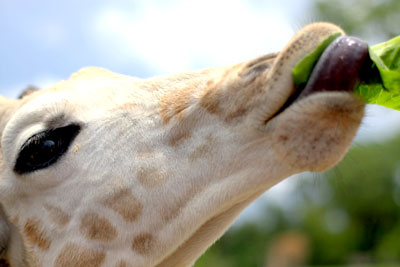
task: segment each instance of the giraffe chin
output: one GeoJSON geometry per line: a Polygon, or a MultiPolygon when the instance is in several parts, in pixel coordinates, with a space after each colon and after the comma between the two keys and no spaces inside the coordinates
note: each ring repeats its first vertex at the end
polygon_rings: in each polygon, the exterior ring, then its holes
{"type": "Polygon", "coordinates": [[[347,151],[358,129],[364,114],[364,102],[352,94],[347,92],[317,92],[295,102],[273,119],[267,124],[266,131],[272,135],[274,147],[277,155],[281,161],[295,169],[295,172],[310,171],[318,172],[326,170],[332,167],[341,160],[347,151]]]}
{"type": "Polygon", "coordinates": [[[294,166],[302,171],[322,171],[330,168],[342,159],[353,139],[363,116],[364,106],[363,102],[352,93],[364,72],[365,66],[370,65],[368,54],[368,45],[357,38],[342,36],[333,42],[324,52],[314,68],[308,81],[304,88],[297,89],[287,100],[275,117],[278,123],[273,123],[276,129],[274,132],[277,137],[277,152],[290,166],[294,166]]]}

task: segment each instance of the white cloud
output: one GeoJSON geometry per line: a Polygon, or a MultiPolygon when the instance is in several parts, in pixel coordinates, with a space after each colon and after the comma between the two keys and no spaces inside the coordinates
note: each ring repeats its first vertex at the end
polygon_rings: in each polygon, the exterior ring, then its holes
{"type": "Polygon", "coordinates": [[[159,72],[168,73],[209,66],[231,64],[267,53],[280,50],[290,38],[292,33],[289,23],[281,14],[274,9],[265,13],[256,12],[243,1],[219,1],[205,0],[200,2],[192,0],[188,1],[176,1],[167,6],[143,4],[139,14],[132,9],[125,9],[109,6],[99,10],[92,22],[94,37],[100,42],[126,55],[126,61],[139,57],[159,72]]]}

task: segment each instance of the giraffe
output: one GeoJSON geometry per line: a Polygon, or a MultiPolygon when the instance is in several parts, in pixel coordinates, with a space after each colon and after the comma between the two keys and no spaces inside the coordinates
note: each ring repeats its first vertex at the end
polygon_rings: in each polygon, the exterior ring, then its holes
{"type": "Polygon", "coordinates": [[[85,68],[48,89],[33,91],[19,99],[0,98],[1,159],[0,164],[0,242],[1,254],[11,266],[108,266],[115,267],[138,266],[191,266],[200,255],[227,230],[243,209],[269,188],[292,174],[308,171],[323,171],[337,163],[348,149],[363,117],[364,103],[348,92],[316,92],[289,105],[285,104],[295,92],[290,72],[297,62],[333,33],[344,32],[338,26],[322,22],[309,25],[298,32],[282,51],[234,65],[141,80],[94,67],[85,68]]]}

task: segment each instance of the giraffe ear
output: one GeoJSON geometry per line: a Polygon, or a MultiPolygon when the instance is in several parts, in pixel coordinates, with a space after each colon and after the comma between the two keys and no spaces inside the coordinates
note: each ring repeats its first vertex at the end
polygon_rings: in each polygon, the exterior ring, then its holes
{"type": "Polygon", "coordinates": [[[21,99],[28,95],[29,95],[34,92],[38,91],[39,89],[38,87],[31,85],[29,85],[29,86],[25,88],[25,89],[18,97],[18,99],[21,99]]]}

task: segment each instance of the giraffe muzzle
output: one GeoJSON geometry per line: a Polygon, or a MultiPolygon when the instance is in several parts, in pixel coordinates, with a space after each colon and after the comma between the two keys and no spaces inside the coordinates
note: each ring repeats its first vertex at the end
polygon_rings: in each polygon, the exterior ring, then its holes
{"type": "Polygon", "coordinates": [[[312,71],[308,81],[305,85],[299,87],[291,94],[287,100],[274,117],[280,114],[294,103],[298,102],[314,94],[324,92],[345,92],[352,93],[359,84],[363,77],[368,74],[372,62],[369,57],[368,44],[357,38],[349,36],[340,36],[325,49],[312,71]]]}
{"type": "Polygon", "coordinates": [[[338,38],[327,47],[316,64],[312,72],[308,81],[303,89],[298,91],[297,101],[302,99],[313,93],[322,92],[353,92],[355,88],[360,82],[360,77],[364,75],[367,69],[372,63],[369,57],[368,46],[366,43],[357,38],[349,36],[343,36],[338,38]]]}

